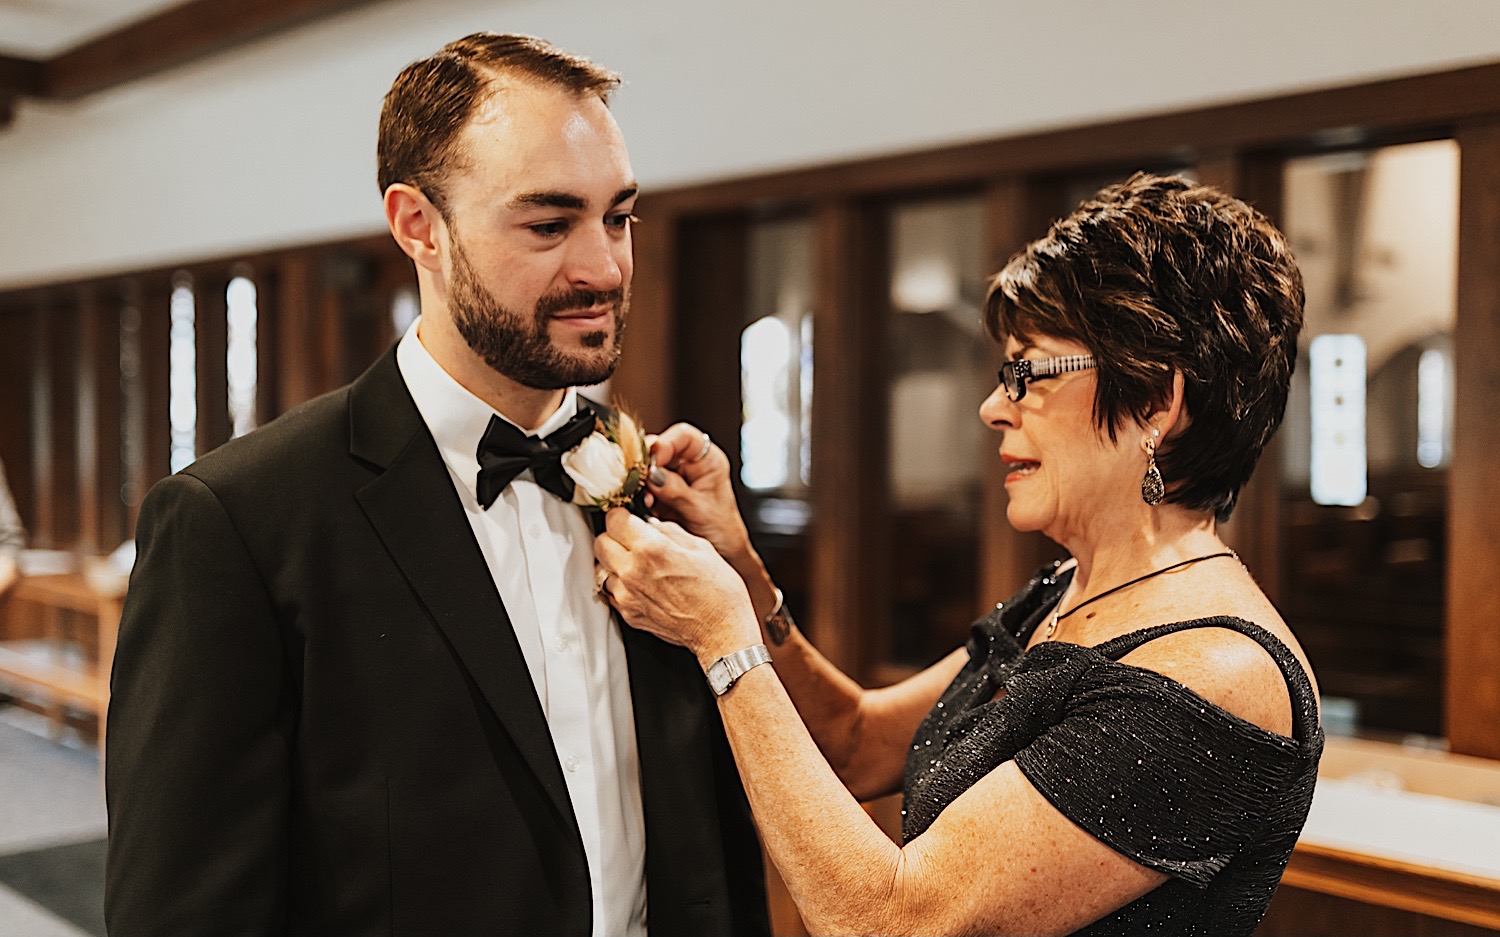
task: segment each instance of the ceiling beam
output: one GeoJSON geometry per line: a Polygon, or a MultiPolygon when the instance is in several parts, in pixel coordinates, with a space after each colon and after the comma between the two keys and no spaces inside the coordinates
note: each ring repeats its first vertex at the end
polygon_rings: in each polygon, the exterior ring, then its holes
{"type": "Polygon", "coordinates": [[[18,96],[42,96],[46,94],[46,62],[0,55],[0,99],[18,96]]]}
{"type": "Polygon", "coordinates": [[[65,100],[71,100],[143,77],[327,16],[367,4],[374,0],[189,0],[82,44],[45,61],[0,57],[0,91],[65,100]]]}

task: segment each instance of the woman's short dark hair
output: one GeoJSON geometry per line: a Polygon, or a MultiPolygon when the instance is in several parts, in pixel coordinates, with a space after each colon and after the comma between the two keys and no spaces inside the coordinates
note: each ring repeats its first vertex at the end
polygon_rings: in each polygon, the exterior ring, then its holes
{"type": "Polygon", "coordinates": [[[1167,501],[1227,519],[1260,454],[1283,418],[1303,317],[1303,280],[1285,239],[1264,215],[1240,200],[1182,177],[1139,173],[1125,182],[1104,188],[1010,260],[992,281],[985,309],[986,326],[997,339],[1047,336],[1075,341],[1087,347],[1097,361],[1094,419],[1115,440],[1119,431],[1170,401],[1175,371],[1183,373],[1188,424],[1158,450],[1157,461],[1167,488],[1167,501]]]}
{"type": "Polygon", "coordinates": [[[507,76],[554,87],[579,95],[595,95],[605,102],[621,81],[617,74],[534,36],[479,32],[451,42],[432,55],[410,64],[398,75],[383,102],[377,144],[377,180],[382,193],[398,181],[409,184],[422,191],[446,219],[447,215],[445,184],[451,172],[464,161],[458,138],[480,106],[496,91],[497,79],[507,76]]]}

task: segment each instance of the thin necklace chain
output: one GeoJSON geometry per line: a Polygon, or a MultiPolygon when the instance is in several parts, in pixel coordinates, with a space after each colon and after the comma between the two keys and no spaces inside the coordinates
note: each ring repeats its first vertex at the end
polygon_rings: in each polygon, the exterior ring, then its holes
{"type": "Polygon", "coordinates": [[[1216,558],[1231,557],[1238,559],[1238,554],[1231,550],[1204,555],[1181,561],[1151,572],[1114,587],[1086,600],[1067,612],[1059,615],[1060,600],[1054,607],[1042,639],[1044,641],[1051,640],[1060,621],[1074,614],[1083,608],[1122,590],[1154,577],[1200,562],[1216,558]]]}

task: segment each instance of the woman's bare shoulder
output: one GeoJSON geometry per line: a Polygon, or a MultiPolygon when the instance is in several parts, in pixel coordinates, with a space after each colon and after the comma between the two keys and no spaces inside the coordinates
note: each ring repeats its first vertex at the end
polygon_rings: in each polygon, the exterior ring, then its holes
{"type": "MultiPolygon", "coordinates": [[[[1122,657],[1120,662],[1159,673],[1177,681],[1220,708],[1268,731],[1290,736],[1293,724],[1290,689],[1278,664],[1257,639],[1230,628],[1204,627],[1181,630],[1146,643],[1122,657]]],[[[1269,632],[1289,648],[1305,669],[1309,666],[1295,637],[1267,602],[1266,608],[1237,609],[1218,613],[1252,622],[1269,632]]]]}

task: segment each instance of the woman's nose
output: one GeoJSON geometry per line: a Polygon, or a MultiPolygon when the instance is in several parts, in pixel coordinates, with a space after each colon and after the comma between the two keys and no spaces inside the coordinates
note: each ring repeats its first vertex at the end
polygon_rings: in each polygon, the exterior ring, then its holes
{"type": "Polygon", "coordinates": [[[980,419],[991,429],[1001,431],[1016,428],[1019,412],[1014,402],[1010,400],[1002,384],[997,386],[982,403],[979,409],[980,419]]]}

